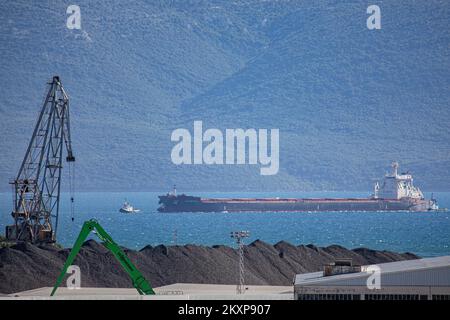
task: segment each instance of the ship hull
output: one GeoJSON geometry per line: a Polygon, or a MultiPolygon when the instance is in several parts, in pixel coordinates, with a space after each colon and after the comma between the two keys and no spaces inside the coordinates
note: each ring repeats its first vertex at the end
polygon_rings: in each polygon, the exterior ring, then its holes
{"type": "Polygon", "coordinates": [[[214,199],[186,196],[167,196],[160,196],[160,203],[159,212],[308,212],[347,211],[430,211],[432,203],[428,200],[422,199],[373,199],[369,198],[365,199],[292,199],[264,198],[266,199],[214,199]]]}

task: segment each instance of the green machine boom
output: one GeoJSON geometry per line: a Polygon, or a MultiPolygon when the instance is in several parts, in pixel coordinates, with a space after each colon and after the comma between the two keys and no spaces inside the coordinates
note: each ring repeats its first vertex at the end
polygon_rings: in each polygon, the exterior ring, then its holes
{"type": "Polygon", "coordinates": [[[120,263],[131,279],[134,287],[142,295],[151,295],[156,294],[148,282],[136,267],[129,259],[120,247],[115,243],[111,237],[100,225],[96,220],[93,219],[85,222],[79,235],[67,259],[51,293],[52,297],[60,285],[66,273],[69,266],[71,266],[83,243],[91,232],[95,233],[103,243],[106,248],[111,252],[120,263]]]}

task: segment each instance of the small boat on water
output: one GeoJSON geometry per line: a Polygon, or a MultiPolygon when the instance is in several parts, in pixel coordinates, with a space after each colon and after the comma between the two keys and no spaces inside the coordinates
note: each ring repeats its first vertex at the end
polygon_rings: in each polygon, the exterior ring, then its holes
{"type": "Polygon", "coordinates": [[[128,201],[125,201],[123,205],[120,209],[119,211],[122,213],[137,213],[141,211],[139,209],[135,209],[128,201]]]}

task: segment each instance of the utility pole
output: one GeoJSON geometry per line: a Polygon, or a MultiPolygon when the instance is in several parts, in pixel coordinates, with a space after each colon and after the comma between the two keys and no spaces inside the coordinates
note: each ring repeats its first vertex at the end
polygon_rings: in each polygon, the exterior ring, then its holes
{"type": "Polygon", "coordinates": [[[250,234],[249,231],[233,231],[235,232],[231,232],[231,238],[235,239],[238,246],[239,262],[238,266],[239,268],[239,281],[237,285],[236,292],[238,294],[244,294],[245,292],[245,279],[244,258],[244,246],[243,239],[249,237],[250,234]]]}

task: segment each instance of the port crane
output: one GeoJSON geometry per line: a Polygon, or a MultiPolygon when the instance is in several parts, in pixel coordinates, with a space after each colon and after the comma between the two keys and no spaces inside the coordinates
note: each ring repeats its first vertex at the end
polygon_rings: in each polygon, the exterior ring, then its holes
{"type": "Polygon", "coordinates": [[[67,151],[66,161],[70,164],[74,162],[75,158],[72,151],[70,131],[69,104],[69,99],[58,76],[54,76],[48,84],[46,96],[25,155],[16,178],[12,181],[14,201],[12,215],[14,219],[14,224],[6,227],[6,238],[13,241],[26,241],[34,243],[55,242],[58,222],[61,182],[62,161],[64,146],[67,151]]]}
{"type": "Polygon", "coordinates": [[[90,220],[85,222],[75,243],[69,255],[55,284],[51,293],[51,297],[55,294],[57,289],[61,283],[68,270],[69,266],[71,266],[81,248],[83,243],[91,232],[95,233],[103,243],[103,244],[115,257],[130,277],[133,285],[140,295],[154,295],[155,293],[151,286],[148,282],[120,247],[95,219],[90,220]]]}

